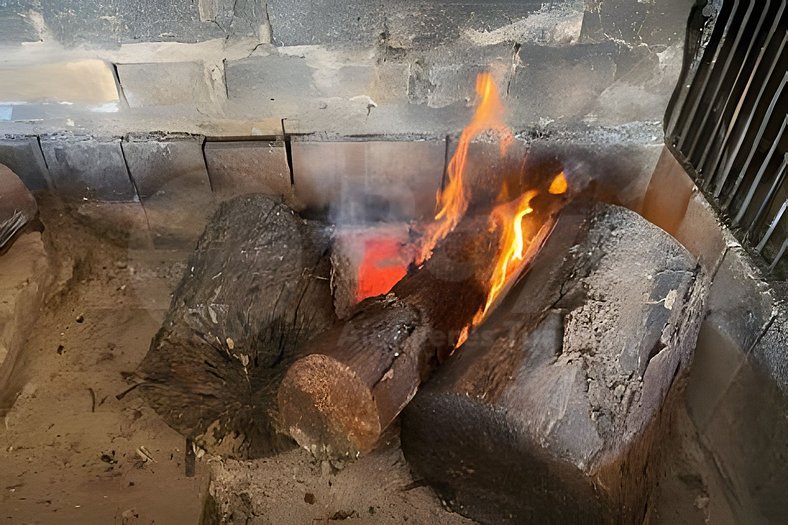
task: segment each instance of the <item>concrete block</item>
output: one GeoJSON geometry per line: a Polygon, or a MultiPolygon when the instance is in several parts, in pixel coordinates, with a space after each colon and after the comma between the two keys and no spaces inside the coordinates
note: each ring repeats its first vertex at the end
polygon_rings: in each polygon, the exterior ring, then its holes
{"type": "Polygon", "coordinates": [[[131,201],[137,199],[137,195],[128,173],[121,148],[119,139],[111,138],[73,137],[65,136],[41,136],[41,146],[49,171],[55,193],[67,199],[77,199],[119,201],[131,201]]]}
{"type": "Polygon", "coordinates": [[[692,0],[663,0],[656,2],[645,2],[638,0],[613,0],[590,4],[583,23],[582,38],[586,41],[600,41],[613,37],[635,46],[645,43],[652,46],[668,46],[683,41],[690,10],[696,2],[692,0]]]}
{"type": "Polygon", "coordinates": [[[177,63],[159,63],[119,64],[117,68],[121,87],[130,107],[135,108],[155,106],[174,106],[205,107],[211,104],[210,92],[205,73],[203,64],[198,62],[179,62],[177,63]]]}
{"type": "Polygon", "coordinates": [[[335,68],[323,68],[314,71],[313,79],[315,87],[319,95],[323,97],[339,97],[348,98],[361,95],[367,95],[375,80],[375,67],[371,65],[353,64],[335,68]]]}
{"type": "Polygon", "coordinates": [[[55,2],[41,2],[37,0],[4,0],[2,14],[13,23],[11,37],[23,36],[28,39],[32,38],[30,29],[20,28],[17,18],[37,18],[37,25],[46,28],[46,37],[68,47],[81,45],[106,47],[127,43],[150,42],[179,42],[192,43],[221,38],[250,37],[260,41],[266,39],[268,34],[265,3],[258,0],[173,0],[166,2],[155,0],[137,0],[133,2],[121,2],[101,0],[59,0],[55,2]]]}
{"type": "Polygon", "coordinates": [[[430,107],[439,108],[458,103],[468,106],[476,99],[475,88],[477,74],[483,72],[491,72],[496,82],[501,97],[506,98],[507,89],[515,63],[516,54],[512,42],[507,42],[481,47],[471,47],[460,45],[431,53],[426,60],[416,62],[411,66],[409,82],[409,100],[415,103],[425,103],[430,107]]]}
{"type": "Polygon", "coordinates": [[[262,193],[271,195],[288,196],[291,192],[290,173],[284,143],[280,141],[241,141],[239,142],[207,142],[204,147],[205,158],[212,189],[219,199],[223,200],[249,193],[262,193]]]}
{"type": "Polygon", "coordinates": [[[280,46],[335,44],[339,45],[368,47],[373,45],[385,31],[385,18],[384,3],[367,0],[354,0],[350,1],[338,0],[268,0],[267,6],[271,27],[273,44],[280,46]]]}
{"type": "Polygon", "coordinates": [[[313,98],[319,94],[312,81],[312,70],[303,58],[291,56],[270,55],[260,57],[256,56],[225,63],[225,76],[230,112],[234,109],[248,115],[250,111],[260,114],[276,114],[281,116],[296,110],[303,105],[306,99],[313,98]]]}
{"type": "Polygon", "coordinates": [[[611,43],[610,44],[578,45],[560,48],[527,45],[520,48],[519,55],[520,64],[517,68],[509,88],[513,120],[523,123],[535,123],[555,121],[578,121],[586,114],[595,102],[598,95],[613,83],[615,75],[617,47],[611,43]]]}
{"type": "Polygon", "coordinates": [[[497,31],[500,37],[492,36],[501,40],[513,40],[506,33],[516,28],[516,24],[540,12],[544,4],[547,8],[566,3],[559,0],[544,1],[536,0],[522,0],[515,2],[493,2],[482,0],[474,0],[459,2],[455,0],[439,0],[428,2],[415,1],[399,2],[392,0],[386,2],[386,14],[387,42],[397,47],[428,49],[448,44],[462,37],[484,36],[497,31]]]}
{"type": "Polygon", "coordinates": [[[111,65],[101,60],[89,59],[69,62],[29,65],[21,67],[0,67],[0,102],[63,102],[95,105],[116,104],[119,98],[115,80],[111,65]]]}
{"type": "Polygon", "coordinates": [[[0,138],[0,164],[4,164],[13,170],[30,191],[49,190],[49,175],[37,137],[12,137],[10,138],[0,138]]]}
{"type": "Polygon", "coordinates": [[[29,14],[21,7],[25,0],[7,0],[0,7],[0,45],[19,44],[25,42],[35,42],[40,40],[38,33],[31,22],[29,14]]]}
{"type": "Polygon", "coordinates": [[[66,46],[75,46],[81,44],[115,45],[128,42],[153,41],[199,42],[213,38],[224,38],[228,34],[213,21],[201,20],[198,2],[187,0],[178,0],[167,2],[162,2],[155,0],[140,0],[129,3],[108,2],[101,0],[60,0],[56,2],[45,2],[39,7],[47,27],[55,39],[66,46]]]}
{"type": "Polygon", "coordinates": [[[506,2],[438,0],[429,2],[384,0],[356,0],[349,2],[338,0],[269,0],[268,7],[274,43],[280,46],[309,45],[325,45],[370,47],[380,42],[397,48],[415,48],[428,49],[454,41],[471,32],[486,33],[498,30],[502,33],[517,31],[512,26],[543,10],[567,4],[558,0],[547,2],[533,0],[506,2]]]}
{"type": "Polygon", "coordinates": [[[303,138],[292,142],[294,188],[296,197],[304,205],[313,208],[329,208],[333,220],[343,223],[360,223],[381,220],[405,220],[430,217],[435,211],[435,194],[441,183],[445,161],[445,140],[396,141],[321,142],[303,138]]]}
{"type": "Polygon", "coordinates": [[[155,247],[165,248],[189,246],[197,239],[214,208],[214,201],[202,151],[202,139],[191,137],[157,140],[151,137],[133,137],[122,145],[131,176],[135,182],[149,225],[155,247]]]}

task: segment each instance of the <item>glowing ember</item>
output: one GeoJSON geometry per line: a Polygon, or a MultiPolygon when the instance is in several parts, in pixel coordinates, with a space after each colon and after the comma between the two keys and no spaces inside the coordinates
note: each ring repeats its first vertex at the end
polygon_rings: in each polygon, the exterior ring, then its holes
{"type": "Polygon", "coordinates": [[[469,146],[473,139],[486,132],[494,132],[499,136],[501,156],[504,156],[513,139],[511,131],[503,120],[505,109],[500,99],[496,85],[489,73],[482,73],[477,76],[476,89],[478,104],[471,122],[466,126],[461,134],[457,148],[447,167],[447,185],[437,193],[437,213],[435,217],[436,223],[429,228],[423,242],[420,257],[416,260],[420,264],[430,257],[436,244],[455,228],[467,209],[470,197],[465,171],[469,146]]]}
{"type": "Polygon", "coordinates": [[[397,239],[383,238],[376,239],[366,239],[364,243],[364,256],[359,268],[356,295],[356,301],[359,302],[366,298],[387,293],[406,273],[409,262],[401,244],[397,239]]]}
{"type": "Polygon", "coordinates": [[[566,192],[568,188],[568,184],[564,173],[562,171],[554,178],[549,187],[548,192],[554,195],[558,195],[562,194],[566,192]]]}

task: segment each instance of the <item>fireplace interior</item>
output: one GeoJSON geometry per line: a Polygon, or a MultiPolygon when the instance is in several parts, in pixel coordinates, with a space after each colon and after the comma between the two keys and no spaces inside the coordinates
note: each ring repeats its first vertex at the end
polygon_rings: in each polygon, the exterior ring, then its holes
{"type": "Polygon", "coordinates": [[[503,523],[788,523],[788,261],[786,0],[706,0],[394,1],[279,0],[67,1],[48,3],[20,0],[0,4],[0,504],[0,517],[10,523],[498,524],[503,523]]]}

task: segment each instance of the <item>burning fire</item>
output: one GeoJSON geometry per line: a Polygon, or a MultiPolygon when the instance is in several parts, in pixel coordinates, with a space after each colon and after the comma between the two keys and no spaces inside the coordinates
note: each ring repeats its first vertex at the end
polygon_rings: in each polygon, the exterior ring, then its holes
{"type": "Polygon", "coordinates": [[[469,146],[475,138],[486,132],[496,133],[500,141],[500,153],[503,158],[514,138],[510,129],[503,120],[505,109],[500,99],[497,88],[490,73],[482,73],[477,76],[475,89],[479,102],[471,122],[465,127],[460,136],[458,146],[447,167],[447,185],[437,192],[437,204],[438,210],[435,217],[436,222],[428,231],[423,242],[420,256],[417,261],[419,265],[430,257],[436,244],[452,231],[466,212],[469,203],[470,195],[465,172],[469,146]]]}
{"type": "MultiPolygon", "coordinates": [[[[357,292],[357,300],[387,292],[405,274],[408,262],[414,260],[419,266],[430,258],[436,245],[456,227],[467,211],[471,200],[472,186],[467,162],[470,143],[483,134],[493,134],[499,142],[500,157],[504,158],[515,137],[504,121],[505,110],[492,76],[488,73],[478,74],[476,82],[477,106],[472,119],[462,132],[456,150],[447,167],[447,181],[445,187],[437,192],[435,222],[428,226],[417,254],[409,253],[403,260],[402,244],[370,240],[365,247],[365,257],[359,269],[359,286],[357,292]]],[[[460,332],[455,348],[464,343],[473,327],[478,326],[490,311],[511,280],[518,275],[546,234],[544,214],[534,213],[534,207],[545,212],[544,205],[536,199],[545,193],[556,196],[564,194],[569,190],[566,175],[562,172],[552,178],[548,186],[534,181],[530,188],[513,193],[507,184],[503,184],[489,217],[489,232],[498,234],[498,249],[489,279],[486,301],[469,325],[460,332]]]]}
{"type": "MultiPolygon", "coordinates": [[[[417,263],[421,263],[430,257],[436,244],[457,226],[468,208],[471,196],[466,167],[470,143],[477,137],[485,133],[494,133],[500,142],[500,155],[504,158],[514,138],[511,130],[504,121],[505,110],[492,77],[489,73],[478,74],[476,85],[478,104],[472,120],[463,130],[456,150],[448,165],[448,181],[444,189],[438,191],[436,222],[428,231],[417,263]]],[[[459,335],[456,347],[462,345],[468,337],[471,328],[482,321],[506,286],[507,282],[515,275],[526,261],[527,251],[534,241],[542,225],[533,221],[527,228],[525,218],[534,212],[531,204],[540,192],[536,189],[529,189],[513,199],[509,197],[505,184],[490,217],[490,231],[498,231],[500,240],[498,253],[489,282],[489,289],[485,304],[475,317],[471,325],[464,328],[459,335]]],[[[561,172],[553,178],[547,190],[550,195],[562,195],[569,189],[565,174],[561,172]]]]}

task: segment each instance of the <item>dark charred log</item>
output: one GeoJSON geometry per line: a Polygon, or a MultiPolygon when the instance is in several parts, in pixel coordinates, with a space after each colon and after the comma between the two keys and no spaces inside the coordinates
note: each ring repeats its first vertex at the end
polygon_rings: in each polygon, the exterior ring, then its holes
{"type": "Polygon", "coordinates": [[[642,523],[646,500],[662,450],[659,445],[682,389],[697,337],[706,287],[705,278],[688,252],[665,233],[632,212],[614,206],[576,204],[562,211],[552,234],[525,275],[490,317],[427,383],[403,413],[401,437],[403,451],[412,468],[431,485],[454,510],[484,523],[642,523]]]}
{"type": "Polygon", "coordinates": [[[146,400],[168,424],[209,451],[239,457],[257,457],[293,446],[292,440],[278,431],[276,397],[278,386],[298,347],[315,333],[324,330],[335,320],[329,287],[328,232],[317,224],[304,221],[287,207],[266,196],[252,195],[233,199],[223,204],[206,227],[173,298],[169,311],[138,371],[144,381],[139,388],[146,400]]]}

